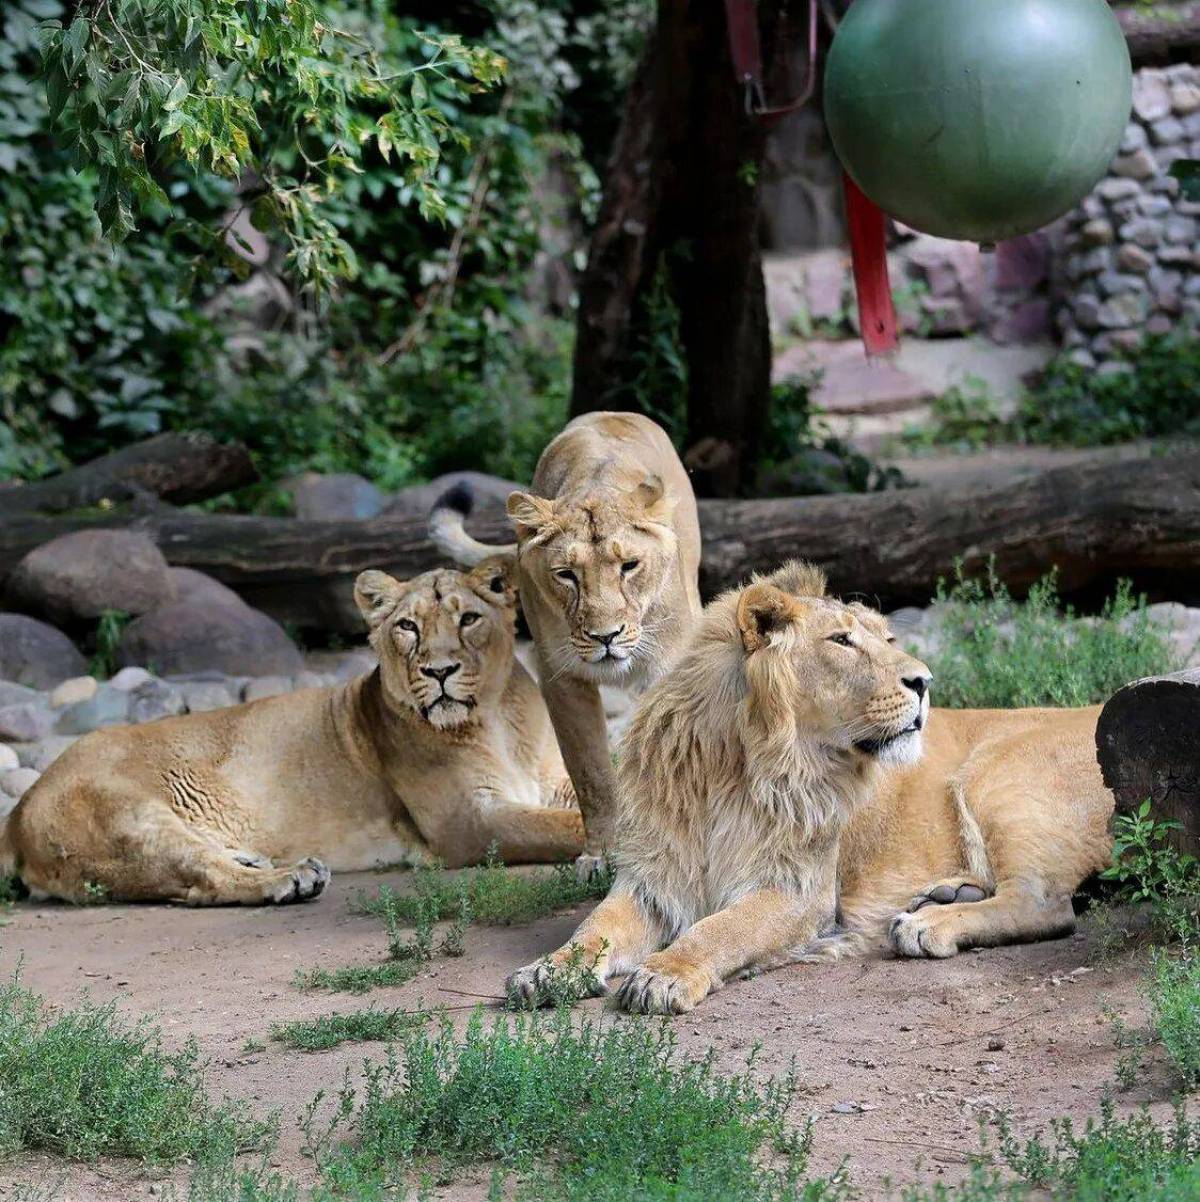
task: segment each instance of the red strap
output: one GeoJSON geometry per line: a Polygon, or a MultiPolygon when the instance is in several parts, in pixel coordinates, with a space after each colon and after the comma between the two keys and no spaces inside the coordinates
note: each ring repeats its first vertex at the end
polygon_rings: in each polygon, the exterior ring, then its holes
{"type": "Polygon", "coordinates": [[[762,78],[762,58],[757,13],[757,0],[725,0],[730,54],[736,80],[744,88],[746,112],[768,121],[776,120],[801,107],[812,97],[816,80],[817,24],[817,0],[809,0],[808,43],[808,71],[805,87],[796,98],[784,105],[768,106],[765,100],[762,78]]]}
{"type": "Polygon", "coordinates": [[[847,215],[862,339],[868,356],[888,354],[898,348],[897,320],[889,281],[886,248],[886,214],[861,191],[848,174],[844,174],[847,215]]]}

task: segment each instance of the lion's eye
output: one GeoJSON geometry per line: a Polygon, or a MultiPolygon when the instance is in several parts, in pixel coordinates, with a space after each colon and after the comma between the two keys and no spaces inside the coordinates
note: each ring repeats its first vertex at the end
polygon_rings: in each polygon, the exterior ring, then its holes
{"type": "Polygon", "coordinates": [[[565,568],[556,570],[555,574],[559,579],[571,584],[577,584],[578,580],[574,571],[565,568]]]}
{"type": "Polygon", "coordinates": [[[473,625],[479,621],[481,615],[474,612],[468,612],[463,614],[460,620],[460,627],[466,627],[473,625]]]}
{"type": "Polygon", "coordinates": [[[398,623],[399,627],[408,632],[414,634],[418,633],[418,628],[415,623],[408,619],[400,619],[398,623]]]}
{"type": "Polygon", "coordinates": [[[622,563],[621,568],[622,573],[627,575],[633,572],[640,564],[640,560],[636,559],[631,559],[622,563]]]}
{"type": "Polygon", "coordinates": [[[843,631],[830,636],[828,641],[840,646],[851,647],[853,644],[849,635],[843,631]]]}

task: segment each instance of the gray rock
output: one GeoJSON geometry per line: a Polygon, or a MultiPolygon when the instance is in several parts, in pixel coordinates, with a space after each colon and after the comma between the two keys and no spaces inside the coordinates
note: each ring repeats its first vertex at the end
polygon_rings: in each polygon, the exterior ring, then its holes
{"type": "Polygon", "coordinates": [[[7,744],[0,744],[0,773],[14,769],[20,766],[20,762],[17,751],[7,744]]]}
{"type": "Polygon", "coordinates": [[[0,680],[19,683],[37,689],[50,689],[63,680],[81,675],[86,671],[87,662],[67,636],[48,624],[20,614],[0,613],[0,680]]]}
{"type": "Polygon", "coordinates": [[[123,665],[150,664],[162,675],[178,675],[209,670],[232,676],[273,675],[294,675],[304,669],[300,653],[279,624],[263,613],[246,606],[213,606],[199,602],[179,601],[140,617],[124,629],[117,650],[117,662],[123,665]]]}
{"type": "Polygon", "coordinates": [[[1171,100],[1166,79],[1162,72],[1154,70],[1143,70],[1136,73],[1133,78],[1133,112],[1141,122],[1148,124],[1166,117],[1171,113],[1171,100]]]}
{"type": "Polygon", "coordinates": [[[1115,232],[1110,221],[1102,218],[1097,218],[1086,222],[1079,233],[1085,244],[1093,246],[1106,246],[1111,244],[1115,237],[1115,232]]]}
{"type": "Polygon", "coordinates": [[[1099,323],[1104,329],[1115,329],[1126,328],[1139,324],[1145,320],[1148,315],[1148,300],[1146,296],[1138,293],[1123,293],[1112,298],[1101,305],[1098,317],[1099,323]]]}
{"type": "Polygon", "coordinates": [[[251,702],[292,692],[292,681],[290,677],[276,676],[268,676],[254,679],[248,682],[243,692],[243,702],[251,702]]]}
{"type": "MultiPolygon", "coordinates": [[[[1157,174],[1158,164],[1152,152],[1144,146],[1130,154],[1120,156],[1113,161],[1111,170],[1114,175],[1130,180],[1148,180],[1157,174]]],[[[1105,196],[1109,200],[1120,199],[1120,196],[1105,196]]]]}
{"type": "Polygon", "coordinates": [[[194,713],[208,712],[237,704],[237,699],[229,687],[224,682],[186,682],[179,686],[187,712],[194,713]]]}
{"type": "Polygon", "coordinates": [[[1086,370],[1090,370],[1096,367],[1097,360],[1090,350],[1081,347],[1071,351],[1067,357],[1070,362],[1086,370]]]}
{"type": "Polygon", "coordinates": [[[1183,124],[1186,135],[1191,139],[1195,139],[1200,138],[1200,112],[1194,112],[1183,119],[1183,124]]]}
{"type": "Polygon", "coordinates": [[[14,570],[8,582],[9,593],[21,607],[45,614],[54,620],[95,619],[108,609],[139,615],[174,601],[174,589],[167,563],[155,543],[145,535],[129,530],[84,530],[62,536],[40,546],[24,557],[14,570]]]}
{"type": "Polygon", "coordinates": [[[0,819],[7,818],[10,813],[14,810],[18,802],[17,798],[11,796],[3,790],[0,790],[0,819]]]}
{"type": "Polygon", "coordinates": [[[1124,274],[1113,272],[1106,272],[1098,278],[1098,285],[1103,295],[1110,296],[1122,292],[1137,291],[1145,288],[1145,281],[1141,276],[1124,274]]]}
{"type": "Polygon", "coordinates": [[[368,646],[346,651],[311,651],[306,653],[304,657],[307,670],[327,677],[331,677],[339,683],[344,683],[372,672],[378,666],[378,658],[368,646]]]}
{"type": "Polygon", "coordinates": [[[139,724],[182,714],[185,710],[185,701],[181,689],[161,680],[151,679],[137,686],[129,695],[129,719],[131,723],[139,724]]]}
{"type": "Polygon", "coordinates": [[[282,487],[292,495],[296,517],[309,520],[369,519],[375,517],[383,510],[386,500],[384,494],[374,485],[356,473],[330,473],[307,472],[282,483],[282,487]]]}
{"type": "Polygon", "coordinates": [[[21,758],[23,766],[29,767],[40,773],[44,772],[61,754],[77,740],[79,736],[53,735],[23,750],[21,758]]]}
{"type": "Polygon", "coordinates": [[[24,703],[0,707],[0,741],[12,743],[35,742],[47,736],[54,727],[54,717],[46,705],[39,698],[39,703],[24,703]]]}
{"type": "Polygon", "coordinates": [[[1159,222],[1151,218],[1138,218],[1127,223],[1120,228],[1119,235],[1122,241],[1135,243],[1143,248],[1152,249],[1158,246],[1162,237],[1162,227],[1159,222]]]}
{"type": "Polygon", "coordinates": [[[1126,244],[1117,251],[1117,265],[1122,271],[1143,274],[1149,271],[1155,261],[1153,254],[1141,247],[1133,244],[1126,244]]]}
{"type": "Polygon", "coordinates": [[[94,695],[87,700],[79,702],[60,711],[55,726],[55,733],[62,735],[79,735],[108,726],[124,724],[129,721],[130,693],[105,684],[100,686],[94,695]]]}
{"type": "Polygon", "coordinates": [[[0,680],[0,707],[23,704],[39,704],[44,702],[43,696],[38,690],[22,685],[0,680]]]}
{"type": "Polygon", "coordinates": [[[1074,296],[1073,309],[1078,325],[1085,330],[1094,330],[1100,327],[1100,314],[1101,304],[1098,297],[1085,293],[1074,296]]]}
{"type": "Polygon", "coordinates": [[[1165,222],[1164,233],[1167,242],[1173,244],[1192,243],[1197,235],[1197,223],[1194,218],[1173,215],[1165,222]]]}
{"type": "Polygon", "coordinates": [[[141,667],[127,667],[120,669],[107,683],[113,688],[125,691],[131,691],[146,682],[153,679],[152,673],[141,667]]]}
{"type": "Polygon", "coordinates": [[[209,575],[190,568],[170,568],[169,573],[175,588],[176,600],[214,604],[241,606],[245,604],[236,592],[209,575]]]}
{"type": "Polygon", "coordinates": [[[28,768],[17,768],[0,773],[0,789],[10,797],[19,801],[23,795],[40,778],[40,773],[28,768]]]}
{"type": "Polygon", "coordinates": [[[1138,198],[1136,203],[1138,212],[1146,216],[1161,217],[1171,212],[1173,206],[1169,198],[1161,195],[1147,194],[1138,198]]]}
{"type": "Polygon", "coordinates": [[[294,690],[318,688],[325,688],[338,682],[335,677],[306,669],[294,677],[292,682],[294,690]]]}
{"type": "Polygon", "coordinates": [[[1170,245],[1162,247],[1157,255],[1160,263],[1174,265],[1185,265],[1193,268],[1197,265],[1195,253],[1191,247],[1186,245],[1170,245]]]}
{"type": "Polygon", "coordinates": [[[1144,126],[1139,122],[1130,122],[1127,126],[1119,147],[1121,155],[1129,155],[1148,145],[1148,135],[1144,126]]]}
{"type": "Polygon", "coordinates": [[[1153,153],[1161,171],[1166,172],[1178,159],[1188,157],[1190,148],[1185,144],[1178,143],[1156,148],[1153,153]]]}
{"type": "Polygon", "coordinates": [[[1170,89],[1170,100],[1173,111],[1180,116],[1190,114],[1200,109],[1200,88],[1195,83],[1187,82],[1181,82],[1173,85],[1170,89]]]}
{"type": "Polygon", "coordinates": [[[1073,278],[1080,278],[1090,275],[1098,274],[1110,268],[1111,262],[1111,252],[1108,248],[1098,247],[1074,258],[1070,264],[1069,271],[1073,278]]]}
{"type": "Polygon", "coordinates": [[[1185,130],[1181,121],[1174,117],[1166,117],[1153,123],[1150,127],[1151,138],[1156,145],[1164,145],[1180,141],[1185,138],[1185,130]]]}
{"type": "Polygon", "coordinates": [[[73,704],[90,699],[97,692],[98,682],[93,676],[81,676],[66,680],[56,687],[50,694],[49,701],[51,708],[60,709],[73,704]]]}
{"type": "Polygon", "coordinates": [[[1136,180],[1129,178],[1116,179],[1110,178],[1101,182],[1096,189],[1097,195],[1102,199],[1111,203],[1139,195],[1141,191],[1140,186],[1136,180]]]}

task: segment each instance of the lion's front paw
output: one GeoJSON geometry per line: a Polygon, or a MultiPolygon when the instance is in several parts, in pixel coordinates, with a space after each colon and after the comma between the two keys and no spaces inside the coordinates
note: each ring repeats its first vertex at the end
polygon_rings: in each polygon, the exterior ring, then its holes
{"type": "Polygon", "coordinates": [[[690,1011],[709,993],[711,985],[708,975],[695,970],[660,971],[655,969],[652,958],[632,973],[623,984],[616,998],[618,1006],[632,1013],[676,1015],[690,1011]]]}
{"type": "Polygon", "coordinates": [[[331,878],[330,870],[320,860],[310,857],[294,865],[286,877],[273,890],[269,900],[277,904],[291,904],[315,899],[323,893],[331,878]]]}
{"type": "Polygon", "coordinates": [[[944,905],[984,901],[989,895],[987,889],[970,878],[945,878],[930,886],[911,900],[907,908],[908,913],[914,913],[932,905],[944,905]]]}
{"type": "Polygon", "coordinates": [[[514,1009],[531,1010],[549,1002],[549,990],[550,972],[549,961],[544,959],[516,970],[506,979],[505,990],[509,1005],[514,1009]]]}
{"type": "Polygon", "coordinates": [[[927,911],[901,913],[892,920],[888,937],[891,948],[899,956],[919,958],[946,958],[956,955],[959,949],[955,935],[946,923],[938,921],[947,917],[946,911],[934,907],[927,911]]]}
{"type": "Polygon", "coordinates": [[[607,990],[601,965],[596,961],[589,962],[580,949],[573,948],[566,954],[556,953],[524,967],[511,974],[506,982],[506,995],[510,1006],[515,1009],[532,1009],[542,1006],[567,1004],[586,997],[604,996],[607,990]]]}

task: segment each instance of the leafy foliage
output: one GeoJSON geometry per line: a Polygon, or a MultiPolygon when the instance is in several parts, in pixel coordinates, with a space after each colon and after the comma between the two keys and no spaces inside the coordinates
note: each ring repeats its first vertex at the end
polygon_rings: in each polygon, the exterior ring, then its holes
{"type": "Polygon", "coordinates": [[[393,1041],[401,1034],[413,1027],[424,1024],[432,1018],[428,1011],[384,1010],[369,1009],[346,1014],[336,1013],[313,1019],[273,1025],[271,1030],[272,1038],[291,1048],[309,1051],[327,1050],[346,1042],[393,1041]]]}
{"type": "Polygon", "coordinates": [[[0,988],[0,1078],[5,1082],[0,1097],[0,1154],[32,1149],[54,1152],[73,1159],[93,1160],[101,1156],[122,1155],[149,1161],[226,1158],[270,1134],[270,1125],[250,1122],[240,1111],[211,1103],[203,1091],[196,1048],[190,1044],[174,1054],[162,1051],[157,1030],[145,1025],[131,1027],[118,1017],[114,1005],[86,1005],[71,1011],[54,1012],[14,979],[0,988]]]}
{"type": "Polygon", "coordinates": [[[1161,951],[1157,956],[1150,982],[1150,993],[1154,1022],[1158,1035],[1187,1088],[1193,1090],[1200,1086],[1200,958],[1196,954],[1196,928],[1190,944],[1178,958],[1161,951]]]}
{"type": "Polygon", "coordinates": [[[1015,603],[1004,584],[990,572],[986,580],[965,579],[960,571],[952,586],[939,585],[937,601],[937,649],[927,656],[936,679],[936,703],[953,708],[1002,708],[1032,706],[1078,706],[1099,703],[1132,679],[1171,671],[1178,667],[1166,634],[1146,613],[1144,599],[1134,596],[1128,583],[1123,581],[1097,617],[1083,617],[1060,605],[1053,573],[1032,587],[1025,603],[1015,603]]]}

